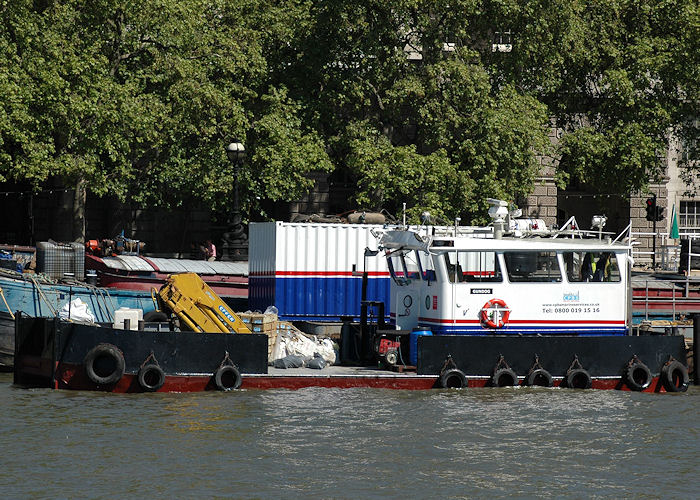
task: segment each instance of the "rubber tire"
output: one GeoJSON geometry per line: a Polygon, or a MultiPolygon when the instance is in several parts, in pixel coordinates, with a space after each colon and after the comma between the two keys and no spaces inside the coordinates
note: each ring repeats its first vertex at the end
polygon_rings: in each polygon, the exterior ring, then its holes
{"type": "Polygon", "coordinates": [[[240,388],[242,381],[241,375],[238,369],[232,365],[225,365],[218,368],[214,376],[214,381],[217,388],[222,391],[228,391],[240,388]],[[228,381],[229,377],[233,377],[233,384],[229,384],[228,381]]]}
{"type": "Polygon", "coordinates": [[[440,376],[440,387],[447,389],[462,389],[467,388],[468,383],[466,375],[459,369],[454,368],[444,371],[440,376]]]}
{"type": "Polygon", "coordinates": [[[170,319],[168,315],[164,312],[160,311],[151,311],[146,313],[143,318],[144,322],[168,322],[170,319]]]}
{"type": "Polygon", "coordinates": [[[162,368],[158,365],[151,363],[149,363],[140,368],[138,375],[138,383],[145,392],[154,392],[160,389],[165,384],[165,374],[162,368]],[[156,378],[154,383],[153,379],[154,374],[156,378]]]}
{"type": "Polygon", "coordinates": [[[88,378],[97,385],[109,385],[117,383],[124,375],[125,367],[125,362],[123,354],[116,346],[106,343],[101,343],[92,348],[86,355],[84,359],[84,365],[88,378]],[[108,358],[107,363],[113,363],[112,371],[106,374],[101,373],[103,368],[100,361],[103,358],[108,358]]]}
{"type": "Polygon", "coordinates": [[[569,371],[566,375],[566,387],[574,389],[590,389],[592,385],[592,379],[588,371],[582,368],[578,368],[569,371]],[[583,377],[584,383],[581,387],[580,382],[583,377]]]}
{"type": "Polygon", "coordinates": [[[634,391],[642,391],[651,385],[653,377],[648,367],[643,362],[635,362],[627,367],[624,374],[624,381],[629,388],[634,391]],[[644,379],[642,383],[638,379],[640,374],[644,379]]]}
{"type": "Polygon", "coordinates": [[[683,392],[687,391],[689,383],[689,376],[686,367],[678,361],[674,360],[664,366],[661,372],[661,377],[663,385],[667,392],[683,392]],[[676,374],[680,375],[681,384],[677,386],[674,377],[676,374]]]}
{"type": "Polygon", "coordinates": [[[548,387],[553,387],[553,378],[551,374],[546,370],[541,368],[531,371],[527,376],[525,382],[527,386],[548,387]],[[539,383],[543,381],[545,383],[539,383]]]}
{"type": "Polygon", "coordinates": [[[495,371],[491,379],[491,387],[499,387],[518,386],[518,376],[512,369],[508,368],[502,368],[495,371]],[[509,377],[512,381],[512,383],[501,383],[504,382],[504,377],[507,380],[509,377]]]}

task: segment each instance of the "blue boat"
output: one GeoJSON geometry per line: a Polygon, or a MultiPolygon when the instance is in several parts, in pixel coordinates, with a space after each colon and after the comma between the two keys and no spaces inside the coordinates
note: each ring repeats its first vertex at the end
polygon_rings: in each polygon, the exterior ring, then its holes
{"type": "Polygon", "coordinates": [[[0,268],[0,354],[0,369],[11,369],[14,350],[14,326],[13,315],[20,310],[25,316],[38,317],[56,317],[65,306],[78,298],[86,305],[98,323],[112,323],[114,319],[114,312],[123,307],[142,310],[146,313],[155,310],[155,305],[150,292],[97,287],[80,281],[56,281],[39,274],[21,273],[0,268]]]}

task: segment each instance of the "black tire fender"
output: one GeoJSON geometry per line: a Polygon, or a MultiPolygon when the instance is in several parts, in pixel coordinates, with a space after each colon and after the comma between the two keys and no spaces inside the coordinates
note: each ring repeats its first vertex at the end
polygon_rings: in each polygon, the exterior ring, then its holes
{"type": "Polygon", "coordinates": [[[582,368],[577,368],[568,371],[566,375],[566,384],[568,388],[577,389],[587,389],[591,388],[592,384],[592,380],[591,376],[588,371],[582,368]]]}
{"type": "Polygon", "coordinates": [[[664,365],[661,372],[661,378],[663,385],[667,392],[683,392],[687,391],[689,383],[689,377],[687,368],[683,364],[676,360],[672,360],[664,365]]]}
{"type": "Polygon", "coordinates": [[[635,361],[627,366],[623,375],[624,381],[629,388],[634,391],[642,391],[650,386],[653,379],[651,372],[647,366],[640,361],[635,361]]]}
{"type": "Polygon", "coordinates": [[[491,387],[501,387],[514,386],[518,385],[518,377],[514,370],[510,368],[501,368],[496,370],[492,376],[491,381],[491,387]]]}
{"type": "Polygon", "coordinates": [[[525,382],[527,386],[553,387],[553,378],[551,374],[546,370],[542,368],[537,369],[533,370],[527,375],[525,382]]]}
{"type": "Polygon", "coordinates": [[[147,313],[143,316],[144,322],[167,322],[170,320],[169,315],[162,311],[151,311],[147,313]]]}
{"type": "Polygon", "coordinates": [[[112,344],[104,343],[100,343],[91,349],[86,355],[84,359],[84,365],[88,378],[97,385],[109,385],[114,384],[120,380],[124,374],[125,368],[125,361],[122,351],[112,344]]]}
{"type": "Polygon", "coordinates": [[[138,382],[142,389],[147,392],[155,392],[163,386],[165,382],[165,374],[163,370],[159,365],[152,363],[148,363],[140,368],[138,374],[138,382]]]}
{"type": "Polygon", "coordinates": [[[456,368],[445,370],[445,371],[441,373],[440,378],[440,387],[448,389],[460,389],[467,388],[468,381],[466,375],[460,370],[456,368]]]}
{"type": "Polygon", "coordinates": [[[237,367],[232,365],[223,365],[217,369],[214,375],[214,381],[217,388],[222,391],[228,391],[240,388],[242,381],[242,377],[237,367]]]}

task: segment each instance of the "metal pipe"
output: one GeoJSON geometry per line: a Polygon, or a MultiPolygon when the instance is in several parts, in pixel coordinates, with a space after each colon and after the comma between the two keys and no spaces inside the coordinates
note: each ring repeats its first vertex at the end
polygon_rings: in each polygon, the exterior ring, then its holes
{"type": "Polygon", "coordinates": [[[693,377],[695,385],[700,385],[700,373],[698,369],[698,360],[700,349],[700,314],[694,314],[693,318],[693,377]]]}

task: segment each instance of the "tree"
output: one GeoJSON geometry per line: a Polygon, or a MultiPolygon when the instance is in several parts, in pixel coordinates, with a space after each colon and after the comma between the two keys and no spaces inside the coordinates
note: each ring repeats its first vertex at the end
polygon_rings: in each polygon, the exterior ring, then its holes
{"type": "MultiPolygon", "coordinates": [[[[0,87],[6,94],[0,113],[0,174],[6,178],[24,178],[38,186],[54,175],[66,183],[99,195],[109,194],[147,206],[176,206],[193,199],[208,203],[214,209],[227,207],[233,187],[233,168],[225,156],[224,145],[234,137],[245,140],[247,133],[257,134],[265,162],[252,162],[260,170],[252,175],[244,165],[244,178],[271,177],[267,169],[272,168],[280,180],[272,187],[270,197],[288,199],[298,193],[297,179],[310,166],[327,170],[330,166],[316,135],[294,117],[299,107],[285,98],[264,99],[269,86],[262,34],[246,17],[247,7],[258,7],[259,2],[237,3],[199,0],[140,2],[99,1],[86,4],[77,0],[60,3],[13,2],[4,5],[6,20],[0,32],[0,50],[4,62],[0,66],[0,87]],[[302,154],[290,155],[290,139],[302,145],[302,154]]],[[[257,183],[258,195],[266,196],[267,184],[257,183]]],[[[76,240],[84,236],[84,226],[73,231],[76,240]]],[[[271,96],[284,95],[273,90],[271,96]]]]}
{"type": "Polygon", "coordinates": [[[450,51],[444,51],[444,43],[454,39],[455,29],[462,33],[470,28],[455,18],[455,11],[475,12],[478,7],[469,1],[441,7],[431,2],[395,1],[328,1],[314,3],[308,31],[297,33],[291,44],[297,51],[277,77],[290,85],[290,95],[305,104],[306,118],[328,142],[331,156],[337,168],[346,170],[358,187],[355,202],[364,207],[382,207],[396,213],[405,201],[415,222],[423,209],[429,209],[449,220],[456,216],[483,222],[486,196],[511,199],[528,194],[539,168],[536,153],[548,151],[546,107],[530,96],[519,94],[513,85],[496,86],[480,62],[477,52],[461,45],[450,51]],[[408,58],[409,53],[420,55],[419,61],[408,58]]]}
{"type": "Polygon", "coordinates": [[[509,83],[544,103],[564,133],[560,143],[562,159],[558,172],[560,185],[565,186],[571,178],[587,186],[589,190],[625,193],[644,188],[663,174],[664,165],[661,159],[675,135],[687,138],[698,134],[690,125],[698,114],[700,65],[698,42],[700,12],[697,2],[636,0],[534,1],[502,0],[484,3],[484,10],[473,18],[476,38],[488,38],[495,27],[508,27],[512,33],[513,49],[510,53],[489,53],[487,47],[480,51],[494,80],[509,83]]]}

